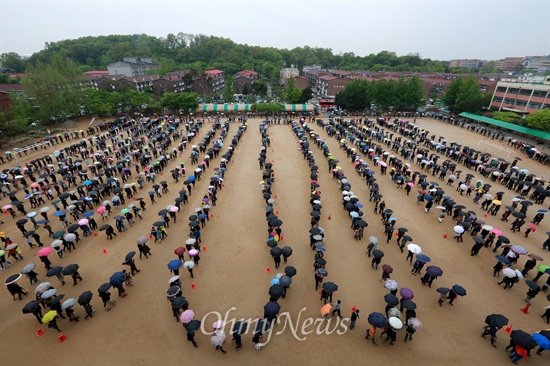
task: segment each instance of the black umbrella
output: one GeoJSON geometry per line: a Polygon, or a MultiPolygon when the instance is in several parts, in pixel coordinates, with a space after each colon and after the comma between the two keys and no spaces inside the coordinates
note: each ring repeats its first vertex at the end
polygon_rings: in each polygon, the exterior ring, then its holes
{"type": "Polygon", "coordinates": [[[382,313],[374,312],[368,315],[368,323],[376,327],[381,328],[385,327],[387,322],[386,318],[382,313]]]}
{"type": "Polygon", "coordinates": [[[255,335],[257,333],[264,334],[268,331],[270,327],[270,323],[265,319],[261,319],[255,324],[254,331],[255,335]]]}
{"type": "Polygon", "coordinates": [[[315,262],[321,265],[326,265],[326,260],[323,258],[319,257],[315,259],[315,262]]]}
{"type": "Polygon", "coordinates": [[[316,227],[315,227],[311,229],[310,228],[309,233],[313,235],[320,234],[322,232],[321,229],[320,229],[316,227]]]}
{"type": "Polygon", "coordinates": [[[269,221],[269,225],[272,227],[279,227],[283,225],[283,223],[280,219],[277,219],[269,221]]]}
{"type": "Polygon", "coordinates": [[[384,299],[387,304],[391,306],[395,306],[400,303],[399,302],[398,298],[395,295],[391,294],[386,294],[385,296],[384,294],[384,299]]]}
{"type": "Polygon", "coordinates": [[[338,289],[338,285],[332,282],[325,282],[327,283],[323,283],[322,288],[324,290],[327,292],[336,292],[338,289]]]}
{"type": "Polygon", "coordinates": [[[283,286],[279,284],[275,284],[270,287],[268,292],[271,298],[275,299],[276,300],[283,296],[284,292],[285,291],[283,286]]]}
{"type": "Polygon", "coordinates": [[[176,309],[178,309],[184,307],[188,302],[185,297],[181,296],[178,296],[172,300],[172,307],[176,309]]]}
{"type": "Polygon", "coordinates": [[[535,282],[530,280],[526,280],[525,283],[529,288],[535,291],[539,291],[540,290],[540,286],[536,283],[535,282]]]}
{"type": "Polygon", "coordinates": [[[276,316],[279,312],[281,307],[277,302],[271,301],[264,306],[264,313],[266,317],[272,317],[276,316]]]}
{"type": "Polygon", "coordinates": [[[53,305],[55,305],[61,301],[65,296],[64,294],[61,294],[52,299],[49,305],[51,307],[53,305]]]}
{"type": "Polygon", "coordinates": [[[31,313],[37,310],[40,306],[40,302],[36,300],[32,301],[30,301],[30,302],[26,304],[22,310],[23,314],[31,313]]]}
{"type": "Polygon", "coordinates": [[[191,321],[185,325],[185,328],[188,333],[191,333],[197,331],[201,326],[201,321],[197,320],[193,320],[191,321]]]}
{"type": "Polygon", "coordinates": [[[507,237],[503,236],[500,236],[499,238],[498,236],[498,240],[502,243],[506,244],[510,243],[510,241],[507,237]]]}
{"type": "Polygon", "coordinates": [[[137,253],[134,251],[132,251],[128,253],[127,254],[125,257],[125,262],[127,262],[131,260],[135,255],[137,253]]]}
{"type": "Polygon", "coordinates": [[[168,214],[169,211],[167,209],[163,209],[159,211],[158,214],[159,216],[163,216],[167,214],[168,214]]]}
{"type": "Polygon", "coordinates": [[[538,344],[536,342],[533,338],[532,335],[522,330],[513,330],[510,335],[511,340],[517,345],[518,345],[528,350],[535,348],[538,344]]]}
{"type": "Polygon", "coordinates": [[[71,275],[76,272],[77,272],[79,267],[78,264],[69,264],[69,265],[64,268],[63,267],[62,274],[65,275],[71,275]]]}
{"type": "Polygon", "coordinates": [[[18,225],[23,225],[29,221],[26,219],[21,219],[17,221],[16,224],[16,225],[20,226],[18,225]]]}
{"type": "Polygon", "coordinates": [[[466,290],[461,286],[456,284],[452,286],[452,289],[455,294],[459,296],[465,296],[466,294],[466,290]]]}
{"type": "Polygon", "coordinates": [[[526,215],[520,212],[513,212],[512,215],[513,216],[517,218],[523,219],[526,218],[526,215]]]}
{"type": "Polygon", "coordinates": [[[426,272],[430,275],[434,277],[438,277],[442,275],[443,273],[443,272],[439,267],[435,266],[429,266],[428,268],[427,266],[426,272]]]}
{"type": "Polygon", "coordinates": [[[357,223],[358,226],[361,227],[367,227],[368,225],[368,223],[366,221],[362,220],[358,220],[357,223]]]}
{"type": "Polygon", "coordinates": [[[104,224],[100,227],[100,231],[104,231],[108,229],[108,228],[112,226],[108,224],[104,224]]]}
{"type": "Polygon", "coordinates": [[[310,214],[310,216],[315,217],[313,218],[320,217],[320,212],[316,211],[312,211],[310,214]]]}
{"type": "Polygon", "coordinates": [[[36,231],[33,230],[25,232],[25,234],[23,236],[26,238],[32,236],[35,232],[36,231]]]}
{"type": "Polygon", "coordinates": [[[267,242],[267,246],[271,248],[273,248],[277,247],[277,243],[278,244],[275,240],[268,240],[267,242]]]}
{"type": "Polygon", "coordinates": [[[403,308],[405,308],[407,310],[412,310],[416,309],[417,306],[416,305],[413,301],[409,300],[403,300],[402,302],[403,308]]]}
{"type": "Polygon", "coordinates": [[[282,249],[278,247],[274,247],[270,249],[270,254],[274,257],[278,257],[282,255],[282,249]]]}
{"type": "Polygon", "coordinates": [[[67,230],[69,233],[73,233],[80,228],[80,225],[78,224],[74,224],[70,226],[69,226],[67,230]]]}
{"type": "Polygon", "coordinates": [[[289,277],[292,277],[297,274],[297,270],[292,266],[286,266],[284,270],[285,274],[289,277]]]}
{"type": "Polygon", "coordinates": [[[482,237],[478,236],[473,236],[472,239],[473,239],[475,243],[482,244],[484,243],[484,239],[482,237]]]}
{"type": "Polygon", "coordinates": [[[282,249],[283,254],[287,256],[291,256],[293,252],[292,248],[289,246],[284,246],[282,249]]]}
{"type": "Polygon", "coordinates": [[[384,254],[381,250],[375,249],[372,253],[375,258],[381,258],[385,255],[384,254]]]}
{"type": "Polygon", "coordinates": [[[99,294],[100,293],[104,293],[108,291],[112,286],[110,283],[106,283],[102,284],[98,289],[99,294]]]}
{"type": "Polygon", "coordinates": [[[488,326],[500,328],[508,324],[509,320],[504,316],[500,314],[491,314],[486,317],[485,322],[488,326]]]}
{"type": "Polygon", "coordinates": [[[90,303],[93,296],[93,293],[90,291],[84,291],[79,297],[77,302],[81,305],[89,304],[90,303]]]}
{"type": "MultiPolygon", "coordinates": [[[[190,228],[191,227],[195,227],[200,225],[200,222],[198,221],[193,221],[189,223],[190,228]]],[[[163,226],[164,224],[164,222],[162,222],[158,221],[153,224],[154,226],[158,226],[157,225],[158,223],[162,223],[162,225],[158,225],[159,226],[163,226]]]]}
{"type": "Polygon", "coordinates": [[[231,333],[235,335],[241,335],[247,331],[247,323],[243,321],[238,321],[233,325],[231,333]]]}
{"type": "Polygon", "coordinates": [[[199,218],[198,217],[197,215],[190,215],[188,219],[190,220],[188,221],[195,221],[199,218]]]}
{"type": "Polygon", "coordinates": [[[267,221],[269,221],[273,220],[278,219],[278,216],[272,213],[273,214],[268,215],[266,218],[267,221]]]}
{"type": "Polygon", "coordinates": [[[59,275],[63,270],[63,267],[59,266],[57,266],[48,270],[48,271],[46,274],[47,277],[51,277],[59,275]]]}
{"type": "Polygon", "coordinates": [[[398,228],[398,232],[402,232],[404,233],[408,232],[408,229],[406,228],[398,228]]]}

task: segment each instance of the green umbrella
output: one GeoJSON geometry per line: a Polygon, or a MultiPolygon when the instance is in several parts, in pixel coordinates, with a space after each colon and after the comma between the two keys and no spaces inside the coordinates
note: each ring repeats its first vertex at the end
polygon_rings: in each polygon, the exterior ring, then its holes
{"type": "Polygon", "coordinates": [[[57,232],[52,236],[53,239],[57,239],[61,238],[65,234],[65,230],[61,230],[57,232]]]}

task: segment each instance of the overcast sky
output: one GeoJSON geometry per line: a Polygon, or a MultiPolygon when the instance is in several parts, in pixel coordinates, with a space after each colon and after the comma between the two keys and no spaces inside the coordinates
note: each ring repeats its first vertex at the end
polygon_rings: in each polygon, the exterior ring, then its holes
{"type": "Polygon", "coordinates": [[[290,49],[301,46],[331,48],[335,53],[350,52],[363,56],[384,50],[393,51],[400,55],[419,53],[422,57],[441,60],[460,58],[499,59],[509,56],[550,55],[550,0],[490,1],[463,0],[459,1],[443,0],[421,1],[414,0],[352,1],[331,0],[299,1],[258,0],[250,1],[209,0],[192,1],[178,0],[170,1],[62,0],[58,1],[40,0],[0,0],[0,53],[11,52],[28,55],[43,49],[46,42],[89,36],[143,33],[163,38],[168,33],[206,34],[229,38],[238,43],[290,49]]]}

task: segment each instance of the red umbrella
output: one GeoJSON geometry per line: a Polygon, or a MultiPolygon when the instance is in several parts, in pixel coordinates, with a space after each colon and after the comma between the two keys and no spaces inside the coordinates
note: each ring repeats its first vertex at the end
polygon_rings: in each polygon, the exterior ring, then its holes
{"type": "Polygon", "coordinates": [[[183,247],[179,247],[175,249],[174,252],[177,255],[183,255],[185,253],[186,249],[183,247]]]}
{"type": "Polygon", "coordinates": [[[388,264],[384,264],[382,267],[383,272],[384,272],[389,274],[393,272],[393,268],[389,265],[388,264]]]}

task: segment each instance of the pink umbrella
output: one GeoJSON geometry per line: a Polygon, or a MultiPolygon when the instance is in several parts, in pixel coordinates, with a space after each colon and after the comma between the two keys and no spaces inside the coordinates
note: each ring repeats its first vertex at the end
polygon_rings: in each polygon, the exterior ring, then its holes
{"type": "Polygon", "coordinates": [[[54,250],[50,247],[44,247],[38,251],[38,256],[47,256],[54,250]]]}
{"type": "Polygon", "coordinates": [[[387,164],[384,162],[381,162],[378,164],[384,167],[387,167],[387,164]]]}
{"type": "Polygon", "coordinates": [[[180,317],[180,321],[184,324],[188,323],[194,319],[194,312],[191,310],[187,310],[183,312],[180,317]]]}
{"type": "Polygon", "coordinates": [[[189,256],[194,256],[198,255],[199,252],[197,251],[199,250],[193,249],[189,251],[188,252],[189,256]]]}
{"type": "Polygon", "coordinates": [[[414,183],[412,182],[408,182],[407,185],[411,187],[414,187],[414,183]]]}
{"type": "Polygon", "coordinates": [[[170,212],[175,212],[179,211],[179,208],[176,206],[174,206],[170,208],[170,212]]]}
{"type": "Polygon", "coordinates": [[[502,232],[501,231],[497,229],[494,229],[490,231],[498,236],[502,236],[502,232]]]}
{"type": "Polygon", "coordinates": [[[529,223],[529,227],[532,232],[535,232],[536,230],[536,228],[534,224],[533,223],[529,223]]]}
{"type": "Polygon", "coordinates": [[[13,206],[9,204],[4,206],[3,205],[2,209],[5,210],[13,208],[13,206]]]}
{"type": "Polygon", "coordinates": [[[104,206],[100,206],[96,211],[98,214],[102,214],[106,209],[104,206]]]}
{"type": "Polygon", "coordinates": [[[81,225],[87,225],[89,222],[90,221],[86,219],[82,219],[78,221],[78,224],[81,225]]]}

